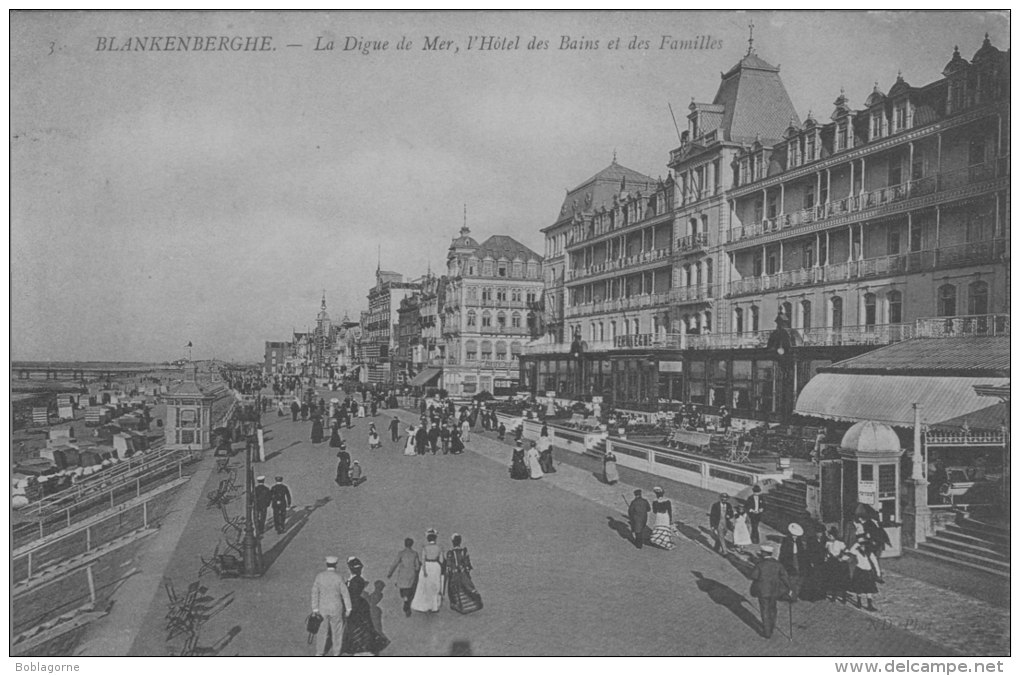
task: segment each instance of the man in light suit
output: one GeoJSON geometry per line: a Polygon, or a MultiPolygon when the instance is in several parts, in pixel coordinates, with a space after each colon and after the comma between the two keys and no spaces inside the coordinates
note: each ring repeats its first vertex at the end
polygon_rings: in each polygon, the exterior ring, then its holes
{"type": "Polygon", "coordinates": [[[756,589],[754,595],[758,597],[762,624],[762,634],[766,639],[770,638],[775,628],[777,613],[777,601],[781,598],[788,598],[790,594],[790,579],[785,569],[773,556],[773,547],[764,544],[761,548],[761,560],[752,572],[751,578],[756,589]]]}
{"type": "Polygon", "coordinates": [[[350,615],[352,607],[350,595],[344,580],[337,572],[338,557],[326,556],[326,570],[319,573],[315,579],[311,595],[312,612],[322,614],[323,622],[316,636],[316,656],[325,656],[327,638],[332,634],[332,648],[333,656],[341,656],[345,619],[350,615]]]}

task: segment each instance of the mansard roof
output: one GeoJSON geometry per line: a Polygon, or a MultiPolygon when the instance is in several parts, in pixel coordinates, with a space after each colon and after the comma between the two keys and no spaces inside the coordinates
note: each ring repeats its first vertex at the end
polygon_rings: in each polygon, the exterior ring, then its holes
{"type": "Polygon", "coordinates": [[[759,135],[767,145],[782,138],[790,120],[800,120],[779,75],[779,68],[767,63],[751,51],[723,76],[713,104],[725,107],[720,128],[724,140],[749,143],[759,135]]]}
{"type": "Polygon", "coordinates": [[[618,164],[614,158],[611,164],[567,193],[557,220],[579,213],[591,212],[601,207],[612,207],[614,198],[622,192],[635,189],[654,190],[656,185],[655,179],[618,164]]]}
{"type": "Polygon", "coordinates": [[[493,235],[484,241],[479,247],[479,255],[482,259],[487,256],[495,259],[504,258],[511,260],[519,258],[525,261],[534,260],[541,263],[542,257],[531,249],[509,236],[505,235],[493,235]]]}

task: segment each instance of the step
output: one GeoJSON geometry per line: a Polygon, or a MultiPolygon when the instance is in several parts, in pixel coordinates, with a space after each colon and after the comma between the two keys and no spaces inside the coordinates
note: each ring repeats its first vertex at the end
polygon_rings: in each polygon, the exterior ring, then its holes
{"type": "Polygon", "coordinates": [[[982,547],[999,553],[1009,558],[1009,547],[1000,543],[967,533],[946,529],[939,529],[935,536],[964,545],[982,547]]]}
{"type": "Polygon", "coordinates": [[[787,496],[770,496],[770,499],[767,504],[771,506],[787,505],[793,507],[797,507],[805,509],[807,505],[806,500],[787,496]]]}
{"type": "Polygon", "coordinates": [[[1008,547],[1010,544],[1010,539],[1009,535],[1003,535],[1000,533],[973,527],[969,524],[965,523],[947,523],[944,530],[988,541],[1008,547]]]}
{"type": "Polygon", "coordinates": [[[979,555],[967,553],[953,547],[947,547],[937,543],[929,541],[918,546],[918,551],[923,551],[935,553],[951,560],[983,567],[988,569],[1001,571],[1008,574],[1010,570],[1010,565],[1009,563],[979,555]]]}
{"type": "Polygon", "coordinates": [[[768,496],[768,502],[780,501],[795,502],[806,504],[807,500],[806,495],[782,491],[771,491],[768,496]]]}
{"type": "MultiPolygon", "coordinates": [[[[958,559],[932,550],[905,548],[903,551],[911,555],[920,556],[963,567],[982,571],[1000,577],[1010,579],[1010,572],[1008,568],[1004,569],[998,566],[992,567],[958,559]]],[[[920,547],[924,547],[923,543],[920,547]]]]}
{"type": "Polygon", "coordinates": [[[1010,529],[996,524],[992,524],[975,519],[972,517],[967,516],[959,519],[954,524],[962,529],[976,532],[991,539],[1002,541],[1007,543],[1010,542],[1011,534],[1010,529]]]}
{"type": "Polygon", "coordinates": [[[769,492],[770,496],[780,495],[799,498],[798,499],[806,499],[807,491],[799,491],[781,485],[769,492]]]}
{"type": "Polygon", "coordinates": [[[1008,563],[1010,557],[1002,552],[984,545],[958,541],[945,537],[940,533],[928,538],[926,542],[931,543],[968,554],[972,554],[1008,563]]]}

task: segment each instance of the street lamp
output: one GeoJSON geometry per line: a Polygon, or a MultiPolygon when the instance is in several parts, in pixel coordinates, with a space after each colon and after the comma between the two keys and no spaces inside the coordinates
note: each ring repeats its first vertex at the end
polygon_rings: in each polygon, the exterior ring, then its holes
{"type": "MultiPolygon", "coordinates": [[[[260,577],[262,573],[262,555],[260,542],[254,531],[254,486],[255,482],[252,464],[252,446],[249,442],[246,434],[245,445],[245,472],[246,480],[245,503],[245,519],[244,534],[242,542],[243,572],[243,577],[250,578],[260,577]]],[[[260,413],[256,410],[255,415],[259,417],[260,413]]]]}

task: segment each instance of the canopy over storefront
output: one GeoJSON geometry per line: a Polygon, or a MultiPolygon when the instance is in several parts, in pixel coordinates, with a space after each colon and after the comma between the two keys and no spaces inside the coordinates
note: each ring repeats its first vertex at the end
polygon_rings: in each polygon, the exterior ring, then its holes
{"type": "Polygon", "coordinates": [[[416,375],[409,381],[409,385],[413,387],[422,387],[427,385],[434,381],[442,373],[442,369],[436,368],[426,368],[416,375]]]}
{"type": "Polygon", "coordinates": [[[913,403],[921,404],[922,421],[934,424],[988,408],[988,400],[974,393],[974,386],[991,382],[988,378],[921,376],[872,375],[834,373],[822,373],[814,377],[803,390],[798,399],[795,412],[802,415],[852,422],[870,420],[903,427],[911,427],[914,421],[913,403]]]}
{"type": "Polygon", "coordinates": [[[918,339],[905,341],[869,352],[823,369],[802,389],[794,412],[803,415],[850,422],[870,420],[903,427],[912,426],[914,421],[913,403],[920,404],[922,422],[933,425],[962,418],[989,408],[989,401],[978,394],[974,388],[998,388],[1009,384],[1009,336],[918,339]]]}

